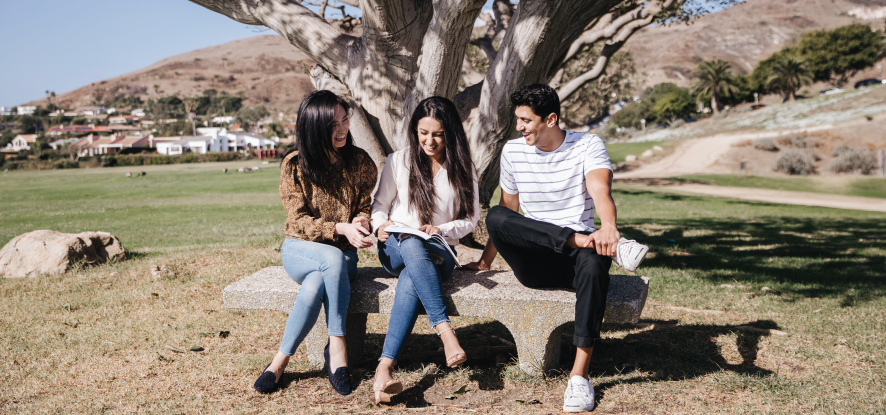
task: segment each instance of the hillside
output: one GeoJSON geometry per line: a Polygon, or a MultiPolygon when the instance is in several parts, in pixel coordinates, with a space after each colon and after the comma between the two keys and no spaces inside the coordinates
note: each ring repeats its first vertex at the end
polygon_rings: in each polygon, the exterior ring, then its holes
{"type": "MultiPolygon", "coordinates": [[[[305,95],[314,89],[306,72],[315,63],[278,34],[257,36],[170,57],[145,68],[113,78],[91,84],[60,95],[55,99],[58,105],[70,109],[91,104],[96,97],[123,94],[136,94],[143,100],[172,95],[183,97],[199,95],[206,89],[214,89],[232,94],[242,93],[244,106],[264,105],[280,110],[295,110],[305,95]]],[[[46,105],[45,99],[32,101],[31,105],[46,105]]]]}
{"type": "MultiPolygon", "coordinates": [[[[628,44],[636,62],[641,85],[653,85],[660,82],[672,82],[687,86],[691,72],[700,61],[719,58],[729,60],[742,72],[750,71],[757,61],[766,57],[803,32],[863,21],[848,15],[848,11],[860,7],[883,7],[883,0],[749,0],[723,11],[702,16],[689,26],[679,25],[649,27],[635,35],[628,44]]],[[[277,110],[295,111],[303,96],[313,89],[306,71],[314,63],[276,33],[244,39],[174,56],[137,71],[99,82],[59,95],[55,103],[70,109],[91,104],[96,97],[105,97],[109,94],[136,94],[143,100],[170,95],[183,97],[197,95],[206,89],[214,89],[232,94],[241,93],[247,106],[264,105],[277,110]]],[[[863,20],[877,29],[883,29],[883,20],[863,20]]],[[[46,99],[38,99],[28,104],[45,105],[46,99]]]]}
{"type": "Polygon", "coordinates": [[[869,24],[875,29],[883,29],[883,19],[861,20],[848,14],[852,10],[861,7],[882,8],[886,3],[881,0],[748,0],[725,10],[700,17],[691,25],[678,25],[646,27],[627,42],[644,85],[653,85],[663,82],[673,82],[684,87],[689,85],[691,73],[702,60],[723,59],[733,63],[733,67],[745,74],[752,71],[758,61],[766,58],[795,39],[803,32],[837,27],[858,22],[869,24]]]}

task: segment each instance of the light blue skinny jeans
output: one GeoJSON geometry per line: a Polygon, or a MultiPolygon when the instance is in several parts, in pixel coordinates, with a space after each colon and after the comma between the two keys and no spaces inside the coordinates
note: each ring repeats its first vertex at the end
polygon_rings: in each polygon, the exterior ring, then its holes
{"type": "Polygon", "coordinates": [[[419,305],[423,305],[431,326],[450,321],[447,315],[447,311],[442,292],[442,281],[451,275],[455,266],[455,261],[440,242],[423,240],[415,237],[399,238],[400,234],[392,234],[385,243],[379,245],[378,254],[380,262],[387,272],[399,278],[381,357],[396,361],[403,345],[414,327],[419,311],[419,305]]]}
{"type": "Polygon", "coordinates": [[[291,357],[298,346],[312,329],[318,318],[321,304],[324,308],[329,336],[344,336],[346,319],[350,296],[350,281],[356,274],[358,258],[356,252],[344,251],[329,245],[296,239],[286,239],[280,251],[284,268],[290,278],[301,285],[293,308],[288,317],[279,352],[291,357]]]}

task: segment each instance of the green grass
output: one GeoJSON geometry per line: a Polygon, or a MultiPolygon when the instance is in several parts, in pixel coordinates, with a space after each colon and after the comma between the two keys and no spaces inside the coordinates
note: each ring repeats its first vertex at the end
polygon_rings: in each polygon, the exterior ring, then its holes
{"type": "MultiPolygon", "coordinates": [[[[346,398],[333,393],[322,373],[305,371],[303,347],[295,354],[281,392],[263,397],[250,390],[251,383],[276,350],[286,319],[285,313],[225,311],[220,293],[226,285],[265,266],[278,265],[284,215],[277,190],[280,169],[267,164],[260,173],[222,175],[220,170],[249,164],[229,163],[146,167],[147,176],[127,180],[124,169],[14,172],[0,178],[0,230],[3,243],[20,233],[43,228],[71,232],[102,229],[120,237],[130,254],[125,262],[80,267],[62,276],[0,281],[0,413],[198,413],[303,413],[411,413],[429,405],[493,413],[539,414],[558,413],[573,353],[571,325],[566,325],[562,338],[560,371],[542,379],[526,378],[510,359],[514,352],[469,361],[466,369],[429,371],[418,362],[403,361],[396,375],[407,385],[398,405],[387,410],[368,407],[374,361],[382,346],[388,316],[371,316],[363,362],[352,362],[356,392],[346,398]],[[166,263],[176,275],[153,280],[149,266],[166,263]],[[444,396],[466,384],[468,393],[451,400],[444,396]],[[227,339],[202,334],[221,330],[231,332],[227,339]],[[204,352],[186,352],[194,345],[206,348],[204,352]]],[[[650,278],[650,292],[640,325],[603,325],[603,339],[596,348],[590,369],[602,413],[883,413],[886,402],[882,389],[886,376],[886,214],[785,205],[686,195],[615,185],[621,234],[650,246],[650,252],[638,273],[650,278]],[[747,326],[779,332],[748,331],[747,326]]],[[[456,317],[452,321],[469,356],[512,338],[501,323],[456,317]]],[[[437,350],[439,341],[421,317],[404,354],[437,350]]],[[[362,266],[378,266],[372,251],[361,251],[362,266]]]]}
{"type": "Polygon", "coordinates": [[[843,195],[882,198],[886,198],[886,179],[879,177],[786,177],[764,176],[718,175],[688,175],[672,178],[676,180],[701,182],[721,186],[756,188],[843,195]]]}
{"type": "Polygon", "coordinates": [[[263,165],[262,172],[236,173],[236,167],[259,165],[256,161],[242,162],[190,164],[186,165],[123,167],[117,168],[11,172],[0,178],[0,246],[17,235],[37,229],[47,229],[72,233],[90,230],[108,231],[120,238],[126,248],[144,251],[187,246],[212,246],[278,238],[285,215],[279,197],[279,166],[275,164],[263,165]],[[146,171],[146,176],[129,178],[125,177],[127,171],[146,171]],[[230,171],[226,174],[221,173],[223,166],[230,171]]]}
{"type": "Polygon", "coordinates": [[[665,141],[661,142],[650,142],[628,143],[607,143],[606,146],[610,159],[611,163],[617,163],[625,161],[625,157],[630,154],[632,154],[638,157],[645,151],[651,149],[657,145],[665,149],[666,150],[675,145],[675,141],[665,141]]]}

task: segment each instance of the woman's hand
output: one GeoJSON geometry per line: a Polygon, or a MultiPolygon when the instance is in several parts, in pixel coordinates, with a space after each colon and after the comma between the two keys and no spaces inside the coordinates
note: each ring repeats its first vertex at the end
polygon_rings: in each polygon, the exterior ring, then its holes
{"type": "Polygon", "coordinates": [[[432,225],[423,225],[418,229],[425,233],[429,235],[435,234],[439,234],[442,235],[442,231],[438,228],[432,225]]]}
{"type": "Polygon", "coordinates": [[[355,218],[355,223],[337,223],[335,226],[335,234],[340,235],[344,235],[353,246],[359,249],[362,248],[366,248],[372,246],[372,242],[371,239],[365,236],[370,234],[369,230],[361,223],[357,222],[357,219],[361,219],[365,220],[365,218],[355,218]]]}
{"type": "Polygon", "coordinates": [[[377,236],[379,241],[381,242],[385,242],[388,238],[390,234],[384,231],[389,225],[393,224],[393,221],[389,220],[388,220],[380,226],[377,230],[377,236]]]}

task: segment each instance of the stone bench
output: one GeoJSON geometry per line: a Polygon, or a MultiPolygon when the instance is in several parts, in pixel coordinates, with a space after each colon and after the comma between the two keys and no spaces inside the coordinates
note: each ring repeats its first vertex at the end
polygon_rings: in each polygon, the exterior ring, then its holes
{"type": "MultiPolygon", "coordinates": [[[[443,287],[449,315],[488,318],[502,323],[511,333],[517,347],[520,368],[527,373],[536,375],[558,366],[562,325],[574,321],[575,293],[563,290],[525,288],[510,271],[484,271],[480,272],[456,270],[443,287]]],[[[360,362],[366,331],[367,313],[391,313],[397,279],[392,277],[382,268],[360,268],[351,286],[352,290],[346,327],[349,361],[360,362]]],[[[226,287],[223,293],[224,307],[235,310],[277,310],[290,313],[300,286],[288,277],[282,266],[265,268],[226,287]]],[[[612,323],[636,323],[639,319],[647,297],[649,278],[623,275],[611,275],[604,321],[612,323]]],[[[305,340],[310,364],[318,369],[324,366],[323,350],[327,342],[325,313],[321,311],[318,321],[305,340]]],[[[463,345],[467,350],[471,345],[463,345]]]]}

